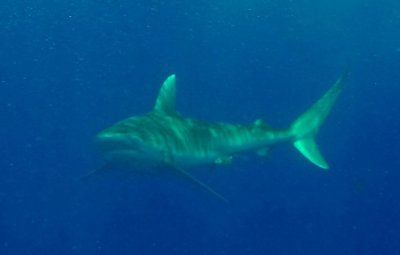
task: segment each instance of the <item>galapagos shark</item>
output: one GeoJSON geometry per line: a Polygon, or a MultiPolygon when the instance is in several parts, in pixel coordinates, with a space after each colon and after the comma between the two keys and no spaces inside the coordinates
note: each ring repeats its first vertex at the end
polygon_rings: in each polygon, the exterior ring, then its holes
{"type": "Polygon", "coordinates": [[[327,92],[306,111],[301,115],[287,128],[279,129],[271,128],[261,120],[257,120],[253,123],[247,125],[205,121],[184,117],[176,111],[176,77],[173,73],[164,82],[160,90],[153,109],[149,112],[142,115],[131,117],[121,121],[97,134],[96,141],[107,163],[141,166],[136,170],[150,173],[160,166],[170,169],[182,175],[223,200],[225,199],[210,187],[193,176],[189,171],[195,166],[210,164],[229,164],[236,155],[249,151],[254,151],[263,156],[269,147],[276,144],[287,142],[291,143],[304,157],[319,168],[328,169],[328,165],[316,145],[315,138],[320,128],[330,111],[342,89],[347,73],[341,76],[327,92]]]}

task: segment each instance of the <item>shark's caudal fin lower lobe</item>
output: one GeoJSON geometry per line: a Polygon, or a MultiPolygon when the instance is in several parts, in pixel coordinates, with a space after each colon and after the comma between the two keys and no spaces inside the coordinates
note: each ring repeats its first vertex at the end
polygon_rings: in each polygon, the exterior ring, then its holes
{"type": "Polygon", "coordinates": [[[291,126],[291,132],[294,138],[294,146],[309,160],[316,165],[324,169],[328,169],[329,167],[327,163],[319,151],[315,141],[315,137],[318,132],[320,127],[329,113],[331,109],[342,89],[344,81],[348,75],[347,72],[342,75],[332,87],[307,111],[295,120],[291,126]]]}

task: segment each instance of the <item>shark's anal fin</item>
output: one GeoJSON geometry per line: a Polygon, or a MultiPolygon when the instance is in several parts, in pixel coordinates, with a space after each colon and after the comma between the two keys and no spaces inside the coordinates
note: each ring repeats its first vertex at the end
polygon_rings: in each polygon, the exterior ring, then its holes
{"type": "Polygon", "coordinates": [[[262,148],[256,151],[256,154],[261,157],[265,157],[264,158],[268,156],[269,149],[267,146],[266,148],[262,148]]]}
{"type": "Polygon", "coordinates": [[[186,171],[178,167],[174,167],[175,170],[183,176],[189,180],[193,183],[197,185],[216,197],[226,203],[228,203],[228,200],[224,197],[209,186],[206,184],[202,182],[186,171]]]}

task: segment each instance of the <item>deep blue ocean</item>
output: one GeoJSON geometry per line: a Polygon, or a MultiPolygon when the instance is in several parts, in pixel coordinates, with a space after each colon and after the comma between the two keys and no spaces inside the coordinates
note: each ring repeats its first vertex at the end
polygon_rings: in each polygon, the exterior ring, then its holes
{"type": "Polygon", "coordinates": [[[185,254],[189,255],[274,254],[363,255],[400,253],[400,2],[396,0],[280,0],[217,1],[101,0],[2,0],[0,4],[0,251],[0,255],[125,254],[185,254]],[[272,127],[285,128],[323,94],[345,70],[351,71],[345,87],[317,138],[318,146],[331,166],[327,172],[309,163],[290,143],[274,147],[266,158],[249,155],[235,158],[232,164],[223,166],[205,166],[193,172],[195,176],[215,189],[230,201],[227,205],[184,179],[171,174],[149,176],[112,172],[83,181],[80,177],[102,166],[103,161],[94,143],[94,137],[100,131],[125,118],[150,111],[163,80],[172,73],[177,74],[177,108],[182,115],[205,120],[247,124],[261,118],[272,127]]]}

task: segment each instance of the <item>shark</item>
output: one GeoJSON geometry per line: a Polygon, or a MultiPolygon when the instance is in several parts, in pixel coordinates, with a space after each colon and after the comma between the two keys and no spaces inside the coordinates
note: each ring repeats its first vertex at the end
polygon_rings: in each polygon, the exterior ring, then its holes
{"type": "Polygon", "coordinates": [[[192,175],[191,171],[194,167],[208,164],[217,165],[230,164],[235,157],[242,153],[253,151],[261,156],[265,156],[269,148],[279,143],[291,143],[309,162],[322,169],[328,169],[329,165],[324,158],[318,148],[315,139],[321,126],[330,112],[338,96],[342,90],[344,82],[347,76],[347,71],[338,79],[328,91],[307,110],[296,119],[286,128],[272,128],[261,119],[248,124],[236,124],[220,122],[211,122],[182,116],[176,109],[176,75],[172,74],[166,78],[160,89],[152,110],[142,115],[133,116],[119,122],[103,130],[97,134],[95,140],[107,164],[117,164],[127,166],[134,166],[135,171],[154,173],[163,169],[170,169],[174,172],[182,175],[219,198],[226,201],[224,197],[206,184],[192,175]]]}

